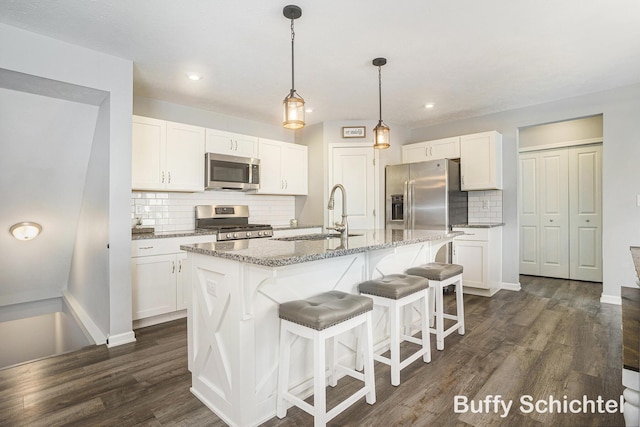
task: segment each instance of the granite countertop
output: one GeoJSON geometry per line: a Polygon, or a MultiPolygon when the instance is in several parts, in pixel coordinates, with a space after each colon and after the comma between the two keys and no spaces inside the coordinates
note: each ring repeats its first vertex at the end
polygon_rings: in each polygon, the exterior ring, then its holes
{"type": "Polygon", "coordinates": [[[451,238],[464,234],[460,232],[451,232],[428,230],[351,230],[349,234],[360,234],[348,238],[344,246],[339,238],[316,240],[293,240],[289,237],[284,240],[272,239],[253,239],[222,242],[214,242],[180,245],[181,249],[189,252],[223,258],[270,267],[277,267],[360,253],[375,250],[394,247],[447,238],[451,238]]]}
{"type": "Polygon", "coordinates": [[[280,230],[288,230],[303,229],[314,228],[318,228],[322,229],[324,225],[318,225],[300,224],[296,225],[298,226],[285,225],[281,225],[273,226],[273,230],[275,231],[280,230]]]}
{"type": "Polygon", "coordinates": [[[182,231],[158,232],[150,233],[132,234],[132,240],[159,239],[163,238],[186,237],[198,236],[209,235],[216,235],[218,231],[210,230],[184,230],[182,231]]]}
{"type": "Polygon", "coordinates": [[[491,228],[503,226],[506,224],[501,222],[502,223],[476,223],[458,224],[451,226],[454,228],[491,228]]]}
{"type": "MultiPolygon", "coordinates": [[[[213,230],[181,230],[183,231],[178,231],[146,233],[132,234],[132,240],[158,239],[163,238],[185,237],[209,235],[214,235],[218,233],[213,230]]],[[[274,231],[283,230],[301,229],[314,228],[318,228],[322,229],[322,225],[300,225],[293,227],[289,225],[277,226],[272,227],[274,231]]]]}

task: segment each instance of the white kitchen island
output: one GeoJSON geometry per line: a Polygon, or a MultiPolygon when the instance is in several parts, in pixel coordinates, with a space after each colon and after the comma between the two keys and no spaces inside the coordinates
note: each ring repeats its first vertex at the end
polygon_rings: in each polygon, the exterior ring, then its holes
{"type": "MultiPolygon", "coordinates": [[[[192,393],[228,424],[234,426],[255,426],[275,416],[279,329],[278,307],[281,302],[305,298],[333,289],[357,294],[357,285],[363,281],[389,274],[403,273],[406,268],[431,261],[440,247],[462,233],[424,230],[364,230],[351,232],[360,235],[349,237],[346,241],[336,238],[317,240],[299,240],[300,236],[286,240],[258,239],[186,245],[180,247],[187,252],[191,271],[191,304],[188,311],[189,367],[192,373],[192,393]]],[[[311,395],[312,358],[309,344],[300,338],[293,344],[291,362],[291,385],[296,386],[301,394],[311,395]]],[[[341,344],[338,356],[347,363],[355,362],[355,339],[347,334],[341,344]]],[[[383,313],[374,311],[374,343],[386,337],[385,322],[379,322],[383,313]]]]}

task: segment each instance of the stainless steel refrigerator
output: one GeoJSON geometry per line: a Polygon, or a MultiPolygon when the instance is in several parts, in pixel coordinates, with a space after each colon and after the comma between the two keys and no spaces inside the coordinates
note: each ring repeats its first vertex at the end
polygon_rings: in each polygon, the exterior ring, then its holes
{"type": "MultiPolygon", "coordinates": [[[[466,224],[468,220],[468,201],[467,192],[460,190],[460,171],[458,162],[446,159],[407,164],[388,165],[385,170],[386,229],[419,229],[450,230],[453,225],[466,224]]],[[[445,260],[449,261],[451,256],[447,256],[445,260]]],[[[438,257],[442,261],[442,255],[438,257]]]]}

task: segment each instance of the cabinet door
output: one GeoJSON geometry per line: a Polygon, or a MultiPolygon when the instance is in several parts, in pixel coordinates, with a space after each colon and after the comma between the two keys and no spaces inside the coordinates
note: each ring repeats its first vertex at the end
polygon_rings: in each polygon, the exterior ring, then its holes
{"type": "Polygon", "coordinates": [[[463,266],[463,287],[471,287],[485,289],[490,289],[488,274],[489,267],[488,254],[488,241],[467,241],[454,239],[453,246],[453,262],[463,266]]]}
{"type": "Polygon", "coordinates": [[[495,131],[476,134],[460,136],[461,180],[462,191],[481,190],[502,189],[503,185],[502,180],[502,152],[501,135],[495,131]]]}
{"type": "Polygon", "coordinates": [[[402,147],[402,163],[413,163],[420,162],[428,160],[428,147],[426,142],[420,142],[422,143],[409,144],[402,147]]]}
{"type": "Polygon", "coordinates": [[[307,147],[302,145],[284,143],[282,152],[283,158],[281,164],[283,169],[282,174],[284,182],[284,193],[294,195],[308,195],[308,164],[307,147]]]}
{"type": "Polygon", "coordinates": [[[447,138],[431,141],[428,142],[429,158],[430,160],[443,159],[453,159],[460,158],[460,137],[453,137],[451,138],[447,138]]]}
{"type": "Polygon", "coordinates": [[[176,277],[177,267],[175,254],[132,258],[132,295],[133,321],[148,317],[176,311],[176,277]]]}
{"type": "Polygon", "coordinates": [[[206,129],[206,152],[246,157],[256,158],[258,154],[258,138],[250,136],[221,131],[210,129],[206,129]]]}
{"type": "Polygon", "coordinates": [[[137,116],[133,116],[132,131],[132,189],[137,190],[164,190],[166,177],[164,169],[166,154],[166,121],[137,116]]]}
{"type": "Polygon", "coordinates": [[[204,164],[205,132],[204,128],[177,123],[167,122],[167,136],[166,140],[167,148],[166,150],[167,190],[180,191],[204,191],[204,164]]]}
{"type": "Polygon", "coordinates": [[[518,195],[519,201],[520,235],[520,274],[535,275],[540,275],[539,266],[539,240],[540,230],[539,219],[540,215],[539,208],[539,191],[538,187],[539,163],[540,157],[538,153],[525,153],[520,155],[519,162],[519,176],[520,174],[518,195]]]}
{"type": "Polygon", "coordinates": [[[259,139],[258,152],[258,156],[260,160],[260,188],[257,192],[261,194],[284,194],[284,181],[281,174],[282,168],[282,158],[283,142],[265,139],[259,139]]]}
{"type": "Polygon", "coordinates": [[[190,278],[190,271],[186,252],[181,252],[176,255],[176,270],[176,310],[186,309],[190,300],[191,291],[190,287],[191,285],[190,278]]]}

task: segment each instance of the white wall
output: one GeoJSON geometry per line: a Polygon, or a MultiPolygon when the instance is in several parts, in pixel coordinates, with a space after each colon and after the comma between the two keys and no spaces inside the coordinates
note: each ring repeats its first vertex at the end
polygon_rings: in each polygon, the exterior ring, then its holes
{"type": "MultiPolygon", "coordinates": [[[[86,139],[87,148],[97,139],[106,138],[109,142],[108,156],[100,161],[105,173],[95,179],[108,182],[108,241],[110,248],[108,252],[109,290],[108,324],[99,325],[100,329],[108,332],[111,344],[133,340],[131,313],[130,228],[129,208],[130,204],[131,158],[132,72],[132,62],[1,24],[0,29],[0,68],[25,75],[28,81],[48,86],[47,95],[67,99],[66,89],[70,87],[78,89],[72,96],[81,102],[106,108],[99,114],[101,136],[89,135],[86,139]],[[102,92],[109,94],[106,99],[100,97],[102,92]]],[[[87,292],[79,298],[86,298],[86,309],[89,317],[105,322],[103,312],[105,303],[101,292],[87,292]]],[[[26,171],[46,182],[47,176],[36,168],[27,167],[26,171]]],[[[46,126],[46,123],[33,122],[15,122],[18,127],[46,126]]],[[[39,253],[41,257],[58,257],[56,252],[44,251],[39,253]]],[[[73,236],[69,245],[77,245],[75,225],[70,232],[73,236]]],[[[104,183],[93,182],[91,188],[104,187],[104,183]]],[[[97,210],[104,209],[100,200],[97,210]]],[[[76,208],[79,212],[81,203],[76,203],[76,208]]],[[[84,238],[92,239],[87,232],[84,238]]],[[[81,192],[77,199],[84,199],[81,192]]],[[[92,210],[87,205],[83,209],[92,210]]]]}
{"type": "Polygon", "coordinates": [[[595,140],[602,138],[603,126],[603,115],[597,115],[583,118],[521,128],[518,136],[519,148],[529,148],[542,145],[559,144],[588,140],[595,140]]]}
{"type": "Polygon", "coordinates": [[[0,189],[0,199],[3,205],[0,214],[0,306],[61,296],[62,289],[66,289],[74,247],[75,230],[79,215],[79,211],[97,114],[97,107],[13,90],[0,89],[0,189]],[[23,221],[35,221],[43,227],[41,235],[33,241],[18,241],[8,232],[10,225],[23,221]]]}
{"type": "MultiPolygon", "coordinates": [[[[133,103],[133,112],[137,115],[199,126],[208,128],[288,142],[294,142],[295,132],[282,127],[281,123],[267,124],[244,119],[164,101],[136,96],[133,103]]],[[[275,104],[273,108],[280,108],[280,104],[275,104]]]]}
{"type": "Polygon", "coordinates": [[[503,219],[505,223],[503,238],[503,281],[510,283],[518,283],[518,250],[519,246],[517,208],[517,179],[518,141],[517,136],[519,128],[577,118],[603,114],[603,302],[620,303],[620,286],[631,285],[635,282],[635,272],[628,246],[640,244],[640,208],[636,206],[636,198],[640,191],[640,171],[637,160],[640,154],[640,84],[626,87],[500,113],[416,129],[411,133],[411,142],[421,141],[497,129],[503,136],[503,162],[504,180],[503,203],[503,219]]]}

